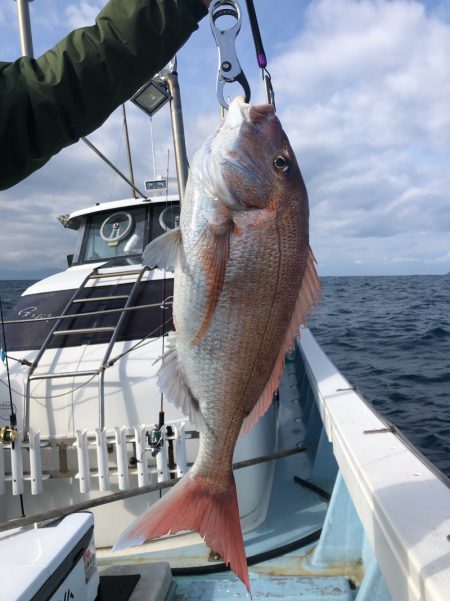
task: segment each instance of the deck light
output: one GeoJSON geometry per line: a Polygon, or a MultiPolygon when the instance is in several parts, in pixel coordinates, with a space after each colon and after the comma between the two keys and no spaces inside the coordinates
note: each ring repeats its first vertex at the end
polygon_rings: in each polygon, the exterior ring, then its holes
{"type": "Polygon", "coordinates": [[[151,117],[163,106],[171,99],[171,95],[167,87],[163,81],[159,79],[153,79],[139,89],[131,99],[131,101],[151,117]]]}

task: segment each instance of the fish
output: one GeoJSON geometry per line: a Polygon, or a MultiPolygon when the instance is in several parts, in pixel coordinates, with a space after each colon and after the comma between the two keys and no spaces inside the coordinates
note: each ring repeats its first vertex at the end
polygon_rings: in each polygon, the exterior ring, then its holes
{"type": "Polygon", "coordinates": [[[200,432],[199,452],[193,466],[172,489],[122,533],[115,545],[115,550],[144,543],[150,539],[187,530],[197,531],[212,550],[221,556],[250,592],[250,584],[232,465],[233,453],[238,437],[247,433],[269,408],[283,372],[286,351],[292,348],[299,329],[319,300],[320,288],[315,259],[309,244],[309,211],[307,191],[292,147],[271,104],[251,105],[239,97],[232,102],[224,119],[195,155],[191,165],[180,215],[180,226],[149,243],[143,254],[143,264],[174,270],[173,317],[176,337],[164,355],[156,378],[161,392],[187,415],[200,432]]]}

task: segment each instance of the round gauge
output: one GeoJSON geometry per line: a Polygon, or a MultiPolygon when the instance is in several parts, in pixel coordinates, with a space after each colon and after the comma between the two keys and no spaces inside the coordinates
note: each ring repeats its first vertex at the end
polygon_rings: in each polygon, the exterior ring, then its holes
{"type": "Polygon", "coordinates": [[[119,242],[128,236],[133,226],[133,220],[132,216],[129,212],[119,211],[108,216],[103,222],[100,229],[100,235],[103,240],[107,242],[109,246],[117,246],[119,242]]]}
{"type": "Polygon", "coordinates": [[[173,205],[165,208],[160,214],[159,218],[159,222],[162,228],[166,231],[173,229],[179,226],[180,218],[180,205],[173,205]]]}

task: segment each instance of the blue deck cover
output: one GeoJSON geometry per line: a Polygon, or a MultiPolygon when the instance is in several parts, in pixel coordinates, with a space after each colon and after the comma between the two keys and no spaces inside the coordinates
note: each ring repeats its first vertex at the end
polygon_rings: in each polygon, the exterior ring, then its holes
{"type": "MultiPolygon", "coordinates": [[[[303,601],[352,601],[353,597],[349,582],[343,577],[286,577],[258,576],[251,574],[252,600],[266,599],[264,600],[303,601]]],[[[241,582],[231,577],[226,580],[223,575],[221,578],[214,578],[185,582],[181,578],[178,583],[177,594],[190,601],[228,601],[232,599],[250,599],[241,582]]]]}

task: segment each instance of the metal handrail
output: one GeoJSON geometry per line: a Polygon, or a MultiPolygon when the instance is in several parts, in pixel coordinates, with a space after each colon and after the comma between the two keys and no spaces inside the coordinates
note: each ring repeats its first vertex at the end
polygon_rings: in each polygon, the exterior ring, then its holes
{"type": "Polygon", "coordinates": [[[30,426],[30,386],[31,382],[30,378],[36,369],[53,336],[55,330],[56,330],[63,320],[64,312],[68,310],[74,300],[81,289],[83,289],[86,284],[95,270],[92,270],[84,279],[78,289],[74,291],[65,308],[61,317],[55,321],[54,325],[50,330],[28,371],[26,378],[25,395],[25,403],[23,421],[23,432],[29,432],[30,426]]]}
{"type": "Polygon", "coordinates": [[[140,271],[134,283],[128,299],[118,320],[106,350],[100,367],[99,380],[98,387],[99,385],[99,427],[102,431],[105,423],[104,406],[104,377],[106,365],[123,324],[126,316],[126,311],[134,301],[135,298],[138,292],[139,285],[145,273],[151,269],[147,266],[144,266],[140,271]]]}
{"type": "MultiPolygon", "coordinates": [[[[124,307],[99,311],[92,311],[73,314],[66,313],[77,298],[81,290],[85,288],[88,281],[103,275],[98,273],[95,269],[89,273],[67,303],[61,315],[57,317],[41,318],[34,320],[22,320],[27,323],[38,321],[55,321],[44,341],[26,375],[25,402],[23,426],[24,433],[29,431],[30,417],[31,381],[44,378],[33,378],[34,373],[44,353],[47,349],[51,340],[57,333],[57,329],[65,319],[81,317],[91,315],[103,315],[107,313],[116,312],[120,313],[117,323],[108,330],[112,333],[102,361],[98,370],[99,402],[99,427],[103,430],[105,421],[104,396],[104,375],[108,360],[128,312],[145,308],[145,305],[131,306],[137,296],[140,284],[144,275],[150,268],[146,266],[133,272],[138,276],[134,281],[126,303],[124,307]]],[[[48,374],[48,380],[52,377],[63,377],[65,374],[48,374]]],[[[160,306],[161,302],[149,305],[151,307],[160,306]]],[[[95,332],[96,328],[88,328],[89,331],[95,332]]],[[[112,277],[119,274],[107,274],[112,277]]]]}

